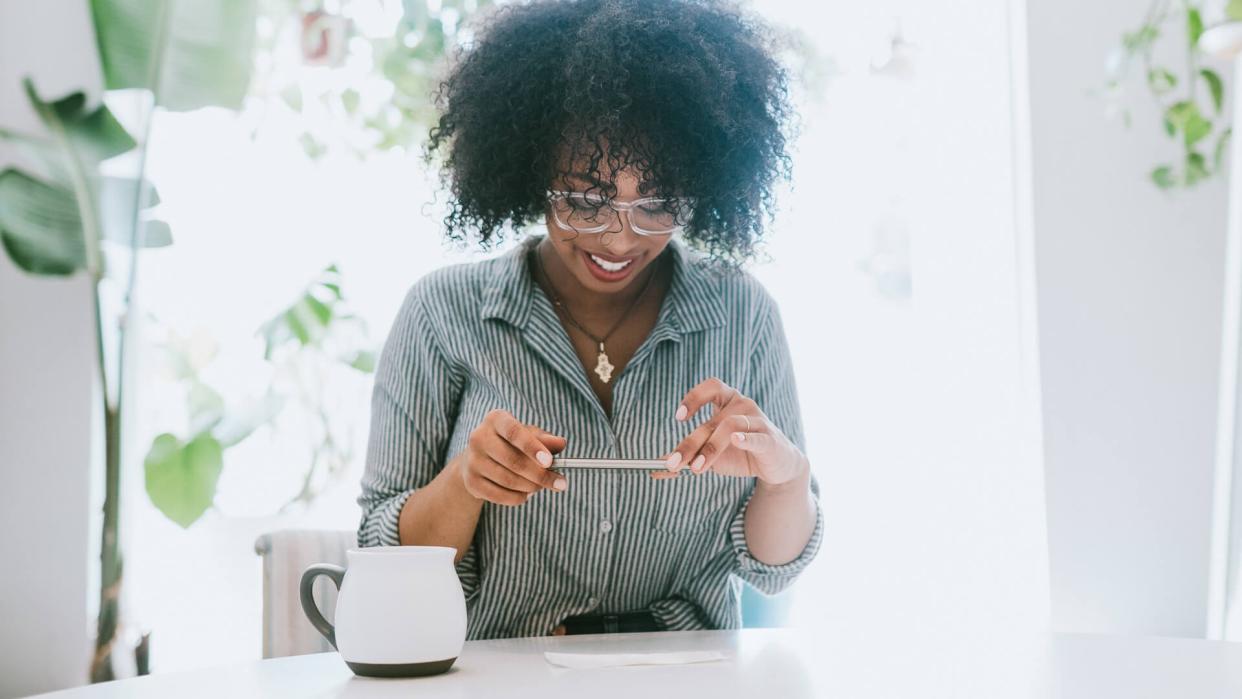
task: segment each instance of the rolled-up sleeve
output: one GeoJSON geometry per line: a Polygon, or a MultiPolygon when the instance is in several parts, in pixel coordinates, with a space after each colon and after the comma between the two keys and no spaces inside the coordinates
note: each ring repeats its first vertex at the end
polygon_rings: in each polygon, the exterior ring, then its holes
{"type": "Polygon", "coordinates": [[[411,494],[431,481],[443,468],[463,385],[461,376],[438,346],[431,316],[427,312],[427,279],[414,285],[406,297],[383,349],[377,366],[372,398],[372,412],[365,468],[359,500],[362,514],[357,536],[359,546],[399,545],[398,523],[402,508],[411,494]]]}
{"type": "MultiPolygon", "coordinates": [[[[751,360],[747,392],[772,423],[777,427],[805,454],[806,447],[791,357],[778,308],[765,292],[762,296],[764,302],[757,328],[757,342],[751,360]]],[[[735,561],[734,573],[763,593],[773,595],[787,588],[811,562],[818,552],[823,534],[823,516],[819,501],[819,482],[812,474],[811,489],[815,506],[815,527],[804,549],[793,561],[780,565],[764,564],[751,554],[745,535],[745,515],[754,492],[753,485],[731,522],[729,533],[735,561]]]]}

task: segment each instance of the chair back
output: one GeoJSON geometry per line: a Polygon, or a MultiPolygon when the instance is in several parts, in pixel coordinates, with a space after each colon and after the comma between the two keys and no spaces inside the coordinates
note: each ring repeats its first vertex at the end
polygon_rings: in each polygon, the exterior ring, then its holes
{"type": "MultiPolygon", "coordinates": [[[[263,559],[263,594],[262,647],[264,659],[329,651],[334,650],[306,618],[300,605],[299,588],[302,572],[315,562],[346,566],[346,550],[356,547],[356,532],[340,530],[282,530],[261,535],[255,543],[255,550],[263,559]]],[[[323,575],[314,583],[314,596],[326,619],[333,619],[337,591],[323,575]]]]}

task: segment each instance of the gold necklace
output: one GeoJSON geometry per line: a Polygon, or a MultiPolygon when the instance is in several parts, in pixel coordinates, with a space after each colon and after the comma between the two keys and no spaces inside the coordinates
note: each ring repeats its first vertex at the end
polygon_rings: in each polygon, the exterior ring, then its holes
{"type": "Polygon", "coordinates": [[[563,303],[543,265],[539,250],[537,246],[532,249],[539,272],[546,282],[551,295],[553,304],[564,313],[566,320],[576,329],[598,344],[598,351],[597,364],[594,370],[604,384],[609,384],[615,367],[611,363],[605,351],[605,343],[621,325],[645,294],[655,277],[657,270],[653,268],[642,288],[619,318],[603,337],[597,337],[574,319],[567,306],[563,303]]]}

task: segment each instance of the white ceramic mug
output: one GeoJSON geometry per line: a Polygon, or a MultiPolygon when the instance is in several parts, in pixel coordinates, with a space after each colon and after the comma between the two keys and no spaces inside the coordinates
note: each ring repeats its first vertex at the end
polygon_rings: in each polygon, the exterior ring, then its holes
{"type": "Polygon", "coordinates": [[[440,674],[449,670],[459,655],[466,637],[466,612],[464,594],[454,567],[455,548],[416,546],[393,546],[347,550],[347,569],[327,564],[312,565],[303,572],[300,588],[301,604],[310,622],[339,652],[354,674],[373,677],[408,677],[440,674]],[[313,582],[318,575],[328,576],[339,589],[333,624],[327,621],[316,605],[312,593],[313,582]]]}

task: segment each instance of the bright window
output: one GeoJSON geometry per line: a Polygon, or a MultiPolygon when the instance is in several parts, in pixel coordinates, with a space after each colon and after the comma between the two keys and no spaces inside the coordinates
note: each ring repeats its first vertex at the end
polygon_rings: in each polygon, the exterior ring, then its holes
{"type": "MultiPolygon", "coordinates": [[[[784,194],[768,248],[772,261],[752,268],[779,301],[795,361],[811,459],[821,484],[828,528],[821,556],[795,589],[793,616],[798,623],[936,623],[964,606],[1026,622],[1046,614],[1041,481],[1033,445],[1024,314],[1016,128],[1010,112],[1022,86],[1011,82],[1010,16],[1004,4],[975,1],[951,6],[903,0],[809,6],[792,0],[769,0],[756,6],[775,20],[805,28],[831,69],[817,81],[819,96],[804,95],[794,188],[784,194]]],[[[342,150],[310,162],[275,108],[265,114],[259,139],[249,137],[257,119],[213,110],[158,117],[150,164],[177,241],[173,247],[150,254],[142,270],[141,303],[161,324],[148,324],[148,337],[210,335],[221,350],[203,376],[227,396],[255,395],[270,379],[257,329],[330,263],[340,266],[345,297],[380,344],[409,284],[435,267],[473,257],[445,247],[435,211],[424,211],[433,187],[417,158],[391,154],[361,162],[342,150]]],[[[289,527],[353,529],[357,523],[356,495],[365,448],[370,376],[345,372],[334,377],[332,390],[354,448],[352,463],[311,505],[273,514],[299,490],[314,438],[314,425],[285,424],[260,431],[228,453],[215,509],[185,532],[150,507],[138,469],[127,474],[127,597],[133,621],[153,631],[153,669],[163,672],[260,656],[260,564],[252,545],[262,532],[289,527]]],[[[149,343],[141,354],[141,423],[130,453],[143,452],[158,431],[183,429],[184,398],[160,377],[161,357],[149,343]]]]}

